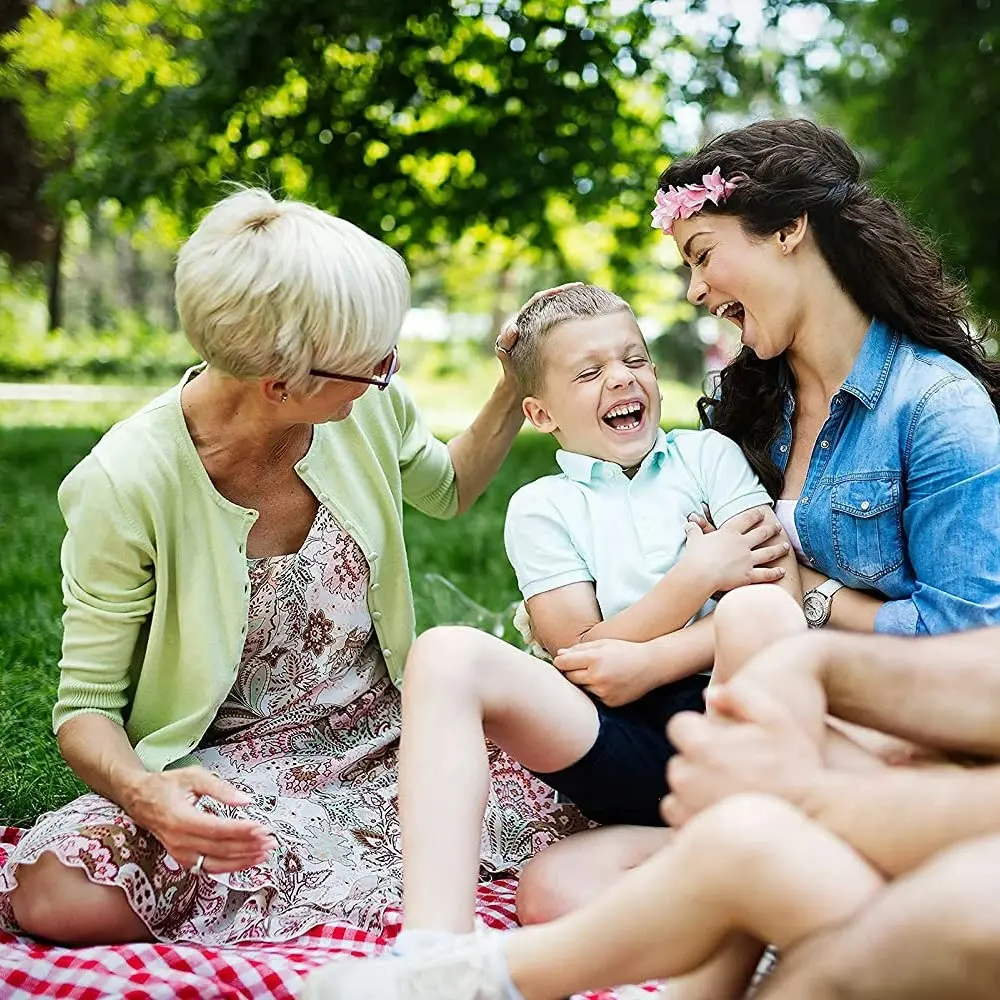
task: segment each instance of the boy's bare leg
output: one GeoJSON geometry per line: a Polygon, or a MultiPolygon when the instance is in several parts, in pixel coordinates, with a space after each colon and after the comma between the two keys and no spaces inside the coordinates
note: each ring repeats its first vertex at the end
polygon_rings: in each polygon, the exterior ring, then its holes
{"type": "MultiPolygon", "coordinates": [[[[663,845],[669,832],[655,828],[632,828],[618,827],[593,831],[570,838],[549,848],[527,866],[521,876],[518,899],[518,914],[524,924],[540,923],[557,918],[588,901],[623,873],[639,864],[663,845]]],[[[748,660],[771,644],[784,638],[803,634],[806,630],[805,620],[797,603],[785,590],[775,585],[756,585],[741,588],[726,595],[720,602],[713,616],[716,650],[712,684],[724,682],[748,660]]]]}
{"type": "Polygon", "coordinates": [[[715,638],[715,657],[711,685],[725,684],[751,659],[773,644],[787,638],[805,635],[808,630],[801,608],[792,596],[775,584],[760,584],[739,588],[723,596],[713,614],[715,638]]]}
{"type": "MultiPolygon", "coordinates": [[[[708,696],[710,701],[712,688],[728,682],[749,664],[766,661],[768,649],[786,640],[806,639],[809,631],[799,605],[787,592],[774,585],[755,585],[741,588],[724,595],[715,612],[716,660],[708,696]]],[[[818,707],[826,702],[815,692],[803,692],[798,684],[786,689],[785,685],[772,683],[768,687],[769,692],[788,707],[796,719],[818,746],[823,746],[827,765],[846,770],[867,770],[881,768],[893,752],[900,753],[911,745],[866,729],[832,720],[818,707]]]]}
{"type": "Polygon", "coordinates": [[[407,930],[436,930],[463,933],[472,931],[482,825],[489,784],[489,772],[485,736],[533,771],[556,772],[579,760],[592,746],[598,734],[598,716],[591,699],[550,666],[485,633],[465,627],[441,627],[426,631],[414,644],[405,671],[399,786],[404,866],[404,925],[407,930]]]}
{"type": "Polygon", "coordinates": [[[640,867],[624,875],[601,898],[557,921],[512,933],[503,944],[511,979],[527,1000],[554,1000],[581,991],[680,975],[702,967],[739,931],[788,949],[813,932],[848,919],[883,886],[881,877],[848,846],[784,802],[764,796],[733,796],[694,818],[678,832],[673,842],[640,867]]]}
{"type": "Polygon", "coordinates": [[[818,934],[787,955],[758,995],[758,1000],[952,1000],[994,1000],[1000,993],[1000,836],[969,841],[938,855],[917,870],[891,884],[847,925],[818,934]]]}

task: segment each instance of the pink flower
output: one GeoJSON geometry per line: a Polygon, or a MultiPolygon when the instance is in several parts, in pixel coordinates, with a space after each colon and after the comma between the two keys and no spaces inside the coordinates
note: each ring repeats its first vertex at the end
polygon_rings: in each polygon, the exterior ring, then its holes
{"type": "Polygon", "coordinates": [[[670,185],[666,191],[657,190],[654,197],[655,205],[652,215],[652,226],[669,235],[672,231],[673,223],[678,219],[686,219],[702,210],[706,201],[710,200],[717,205],[726,200],[736,186],[734,182],[722,180],[720,168],[716,167],[711,173],[703,176],[701,185],[693,184],[685,185],[680,188],[670,185]]]}
{"type": "Polygon", "coordinates": [[[711,173],[703,176],[702,184],[706,192],[706,197],[711,200],[717,205],[726,200],[736,186],[734,182],[722,180],[720,169],[718,165],[711,173]]]}

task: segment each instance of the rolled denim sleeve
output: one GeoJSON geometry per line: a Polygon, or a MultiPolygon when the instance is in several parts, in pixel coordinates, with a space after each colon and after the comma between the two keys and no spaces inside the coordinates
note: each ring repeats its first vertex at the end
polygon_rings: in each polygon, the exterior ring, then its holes
{"type": "Polygon", "coordinates": [[[907,551],[917,584],[909,599],[888,601],[877,613],[875,631],[911,634],[934,634],[1000,624],[1000,426],[994,406],[982,386],[973,379],[952,377],[930,389],[911,419],[905,453],[905,493],[902,521],[907,551]]]}

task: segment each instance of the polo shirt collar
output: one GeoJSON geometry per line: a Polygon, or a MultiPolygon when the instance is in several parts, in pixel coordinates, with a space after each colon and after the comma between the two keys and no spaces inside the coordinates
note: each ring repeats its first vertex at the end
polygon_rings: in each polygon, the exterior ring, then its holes
{"type": "MultiPolygon", "coordinates": [[[[622,469],[617,463],[608,462],[588,456],[559,449],[556,453],[556,461],[563,473],[573,480],[582,483],[589,483],[605,469],[611,472],[622,469]]],[[[648,467],[661,465],[666,455],[667,447],[666,435],[662,428],[657,433],[653,446],[640,465],[640,472],[648,467]]]]}

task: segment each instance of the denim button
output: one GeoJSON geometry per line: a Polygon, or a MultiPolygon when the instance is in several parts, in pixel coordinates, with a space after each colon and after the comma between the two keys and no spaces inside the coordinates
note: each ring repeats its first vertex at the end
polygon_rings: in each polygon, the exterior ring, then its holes
{"type": "Polygon", "coordinates": [[[788,448],[787,445],[781,445],[779,449],[780,452],[783,453],[787,452],[788,448]]]}
{"type": "Polygon", "coordinates": [[[825,440],[821,442],[821,448],[826,450],[829,446],[829,442],[825,440]]]}

